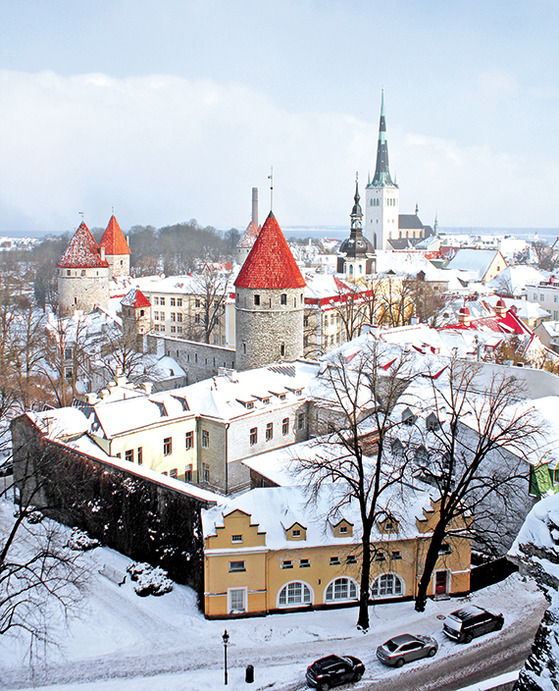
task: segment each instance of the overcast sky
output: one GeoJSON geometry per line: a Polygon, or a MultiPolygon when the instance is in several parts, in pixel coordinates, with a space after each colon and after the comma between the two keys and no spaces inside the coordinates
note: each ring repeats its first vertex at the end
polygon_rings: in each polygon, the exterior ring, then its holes
{"type": "Polygon", "coordinates": [[[0,230],[61,231],[77,228],[82,211],[89,226],[106,226],[113,208],[124,230],[135,224],[164,225],[195,218],[203,225],[244,228],[250,219],[251,187],[259,187],[261,218],[270,209],[268,174],[274,168],[274,210],[281,226],[349,224],[356,170],[363,185],[374,170],[381,88],[384,88],[391,172],[400,186],[400,211],[412,214],[417,201],[423,222],[432,223],[437,213],[440,226],[559,227],[559,5],[556,0],[458,0],[54,0],[0,0],[0,230]]]}

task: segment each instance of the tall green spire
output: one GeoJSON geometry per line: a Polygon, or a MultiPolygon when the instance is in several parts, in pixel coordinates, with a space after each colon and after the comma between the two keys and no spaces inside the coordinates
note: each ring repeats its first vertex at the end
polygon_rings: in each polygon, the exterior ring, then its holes
{"type": "Polygon", "coordinates": [[[397,187],[390,174],[389,167],[388,150],[386,134],[386,126],[384,108],[384,92],[382,89],[381,94],[381,106],[379,128],[376,165],[375,173],[372,184],[373,187],[397,187]]]}

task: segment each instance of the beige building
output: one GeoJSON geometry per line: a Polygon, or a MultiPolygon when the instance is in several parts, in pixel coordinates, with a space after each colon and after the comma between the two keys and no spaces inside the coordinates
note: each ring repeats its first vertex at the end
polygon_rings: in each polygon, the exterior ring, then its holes
{"type": "MultiPolygon", "coordinates": [[[[204,614],[209,618],[245,616],[289,610],[321,608],[338,605],[357,604],[361,569],[360,524],[356,502],[344,506],[343,511],[331,511],[336,504],[336,487],[323,486],[317,505],[311,504],[301,487],[272,487],[255,489],[230,502],[203,511],[204,543],[204,614]]],[[[372,540],[373,556],[370,585],[371,602],[414,598],[437,514],[437,504],[430,500],[428,493],[409,489],[404,501],[394,499],[387,503],[389,516],[376,525],[372,540]]],[[[470,541],[463,537],[454,537],[443,544],[428,595],[463,594],[469,590],[470,564],[470,541]]]]}

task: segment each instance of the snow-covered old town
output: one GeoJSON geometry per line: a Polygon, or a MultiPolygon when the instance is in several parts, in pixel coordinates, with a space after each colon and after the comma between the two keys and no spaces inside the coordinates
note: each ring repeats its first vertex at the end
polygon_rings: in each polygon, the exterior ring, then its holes
{"type": "MultiPolygon", "coordinates": [[[[0,249],[0,688],[81,691],[256,689],[300,691],[306,688],[399,691],[559,690],[559,233],[557,199],[541,200],[557,169],[546,169],[537,141],[549,122],[524,129],[533,142],[517,154],[494,155],[478,121],[467,155],[443,140],[462,120],[444,120],[443,93],[433,122],[398,91],[418,86],[395,76],[402,56],[388,57],[394,23],[382,29],[381,4],[292,3],[245,7],[234,19],[225,3],[164,2],[165,18],[150,3],[101,2],[98,18],[86,7],[33,16],[29,3],[7,3],[0,16],[6,39],[6,66],[0,72],[0,123],[12,145],[0,144],[0,249]],[[270,20],[270,42],[290,35],[293,49],[276,48],[294,71],[289,53],[310,42],[325,61],[324,74],[310,54],[314,80],[337,76],[324,44],[353,26],[358,56],[377,55],[365,99],[348,72],[348,88],[331,85],[349,116],[317,98],[314,125],[303,124],[302,105],[267,55],[258,66],[278,87],[268,90],[241,58],[250,48],[237,46],[228,58],[216,48],[221,38],[246,21],[253,28],[270,20]],[[64,40],[55,50],[57,31],[100,21],[109,33],[97,52],[86,34],[67,40],[77,50],[69,77],[63,75],[64,40]],[[192,43],[185,48],[201,81],[185,84],[190,72],[171,73],[177,26],[189,27],[192,43]],[[170,99],[172,111],[183,109],[189,128],[169,120],[153,129],[144,127],[152,99],[170,99]],[[120,61],[126,52],[115,46],[114,77],[105,54],[118,30],[126,47],[154,32],[153,54],[134,46],[135,67],[120,61]],[[193,58],[202,27],[221,58],[216,73],[193,58]],[[285,110],[249,143],[243,129],[270,115],[272,92],[285,110]],[[504,159],[520,180],[541,176],[534,187],[495,182],[504,159]],[[176,198],[176,154],[183,170],[199,166],[200,180],[181,172],[182,200],[176,198]],[[357,47],[365,28],[374,28],[374,46],[357,47]],[[96,148],[109,156],[103,171],[95,171],[96,148]],[[275,158],[262,165],[262,148],[269,138],[275,158]],[[215,143],[225,120],[231,148],[215,143]],[[126,128],[114,130],[108,113],[121,113],[126,128]],[[197,157],[185,155],[198,135],[204,143],[197,157]],[[425,136],[404,131],[409,113],[425,136]],[[213,225],[176,220],[203,213],[213,225]],[[328,155],[317,154],[321,137],[333,145],[328,155]],[[52,138],[31,131],[40,121],[52,138]],[[314,180],[303,178],[309,158],[314,180]],[[208,160],[215,188],[206,185],[208,160]],[[92,138],[83,137],[83,116],[92,138]],[[149,90],[139,83],[149,73],[149,90]]],[[[420,18],[406,0],[393,5],[406,39],[435,22],[455,35],[456,53],[475,21],[435,3],[420,18]]],[[[512,84],[492,72],[491,88],[479,95],[490,128],[498,89],[510,95],[512,84]]],[[[546,32],[559,23],[558,11],[539,1],[533,7],[546,32]]],[[[525,98],[547,95],[545,73],[525,98]]],[[[515,1],[507,7],[520,23],[530,12],[515,1]]],[[[498,21],[497,4],[487,10],[496,36],[498,21]]],[[[352,32],[346,33],[343,51],[351,53],[352,32]]]]}

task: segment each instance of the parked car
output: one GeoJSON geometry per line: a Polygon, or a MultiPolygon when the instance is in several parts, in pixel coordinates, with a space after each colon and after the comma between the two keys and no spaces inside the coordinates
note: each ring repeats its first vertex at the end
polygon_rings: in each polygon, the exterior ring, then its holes
{"type": "Polygon", "coordinates": [[[435,655],[438,649],[438,643],[433,637],[408,634],[403,634],[390,639],[377,648],[376,654],[378,659],[384,664],[392,666],[400,667],[405,663],[410,662],[425,657],[431,657],[435,655]]]}
{"type": "Polygon", "coordinates": [[[365,666],[358,658],[351,656],[344,656],[330,655],[316,661],[307,668],[306,679],[308,686],[316,688],[320,691],[326,691],[331,688],[349,682],[356,682],[361,679],[365,670],[365,666]]]}
{"type": "Polygon", "coordinates": [[[487,633],[493,631],[502,629],[504,622],[504,618],[502,614],[494,614],[476,605],[469,605],[461,609],[457,610],[446,617],[443,626],[444,633],[450,638],[459,642],[469,643],[473,638],[487,633]]]}

